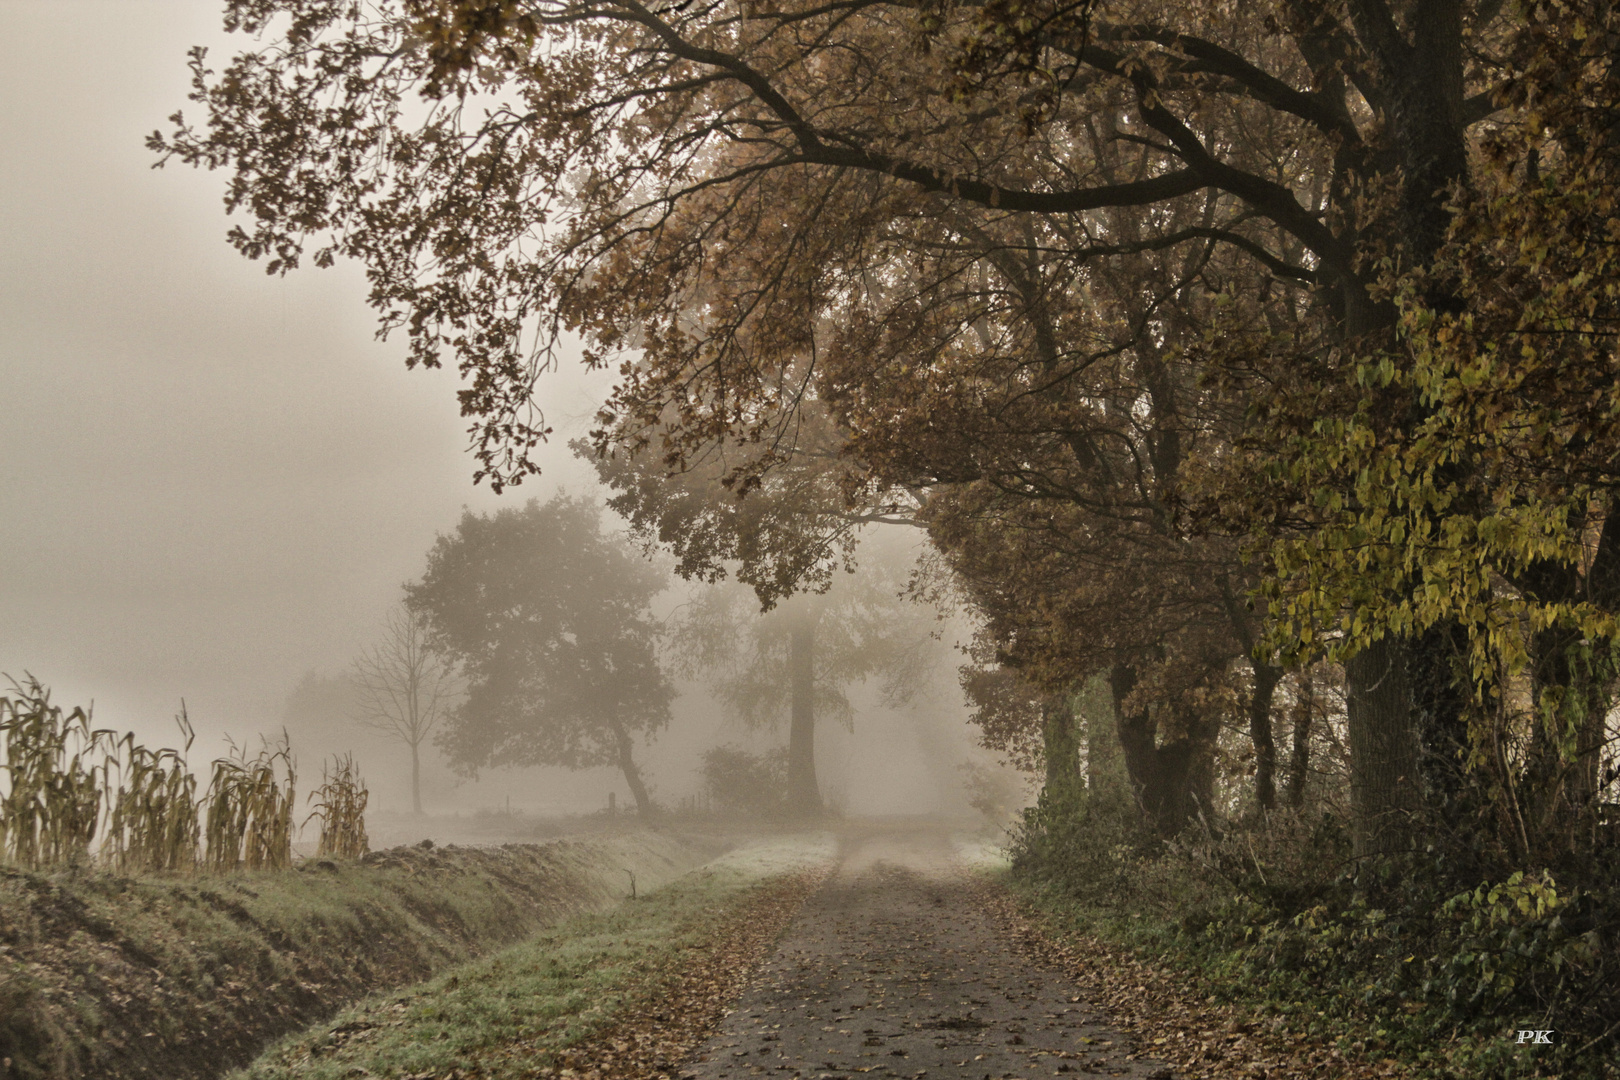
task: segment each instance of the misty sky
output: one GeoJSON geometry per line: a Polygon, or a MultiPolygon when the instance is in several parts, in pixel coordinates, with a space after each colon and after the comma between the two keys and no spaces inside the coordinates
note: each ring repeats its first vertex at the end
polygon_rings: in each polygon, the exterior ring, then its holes
{"type": "MultiPolygon", "coordinates": [[[[500,501],[472,483],[452,372],[405,372],[400,343],[375,344],[360,273],[351,267],[271,278],[224,244],[223,177],[174,166],[154,172],[142,139],[186,101],[186,50],[197,42],[227,51],[216,0],[0,0],[0,38],[9,44],[0,77],[0,362],[0,672],[39,675],[66,705],[95,698],[98,720],[163,733],[182,695],[199,723],[252,733],[276,722],[281,701],[302,670],[341,668],[369,636],[402,581],[417,574],[436,531],[452,528],[462,504],[487,509],[500,501]]],[[[550,383],[547,412],[560,428],[583,423],[596,404],[576,376],[550,383]]],[[[546,474],[504,498],[546,497],[559,477],[577,491],[589,481],[559,443],[546,474]]]]}
{"type": "MultiPolygon", "coordinates": [[[[402,582],[419,575],[436,532],[452,530],[464,504],[478,510],[551,494],[559,482],[576,492],[594,487],[590,469],[567,454],[566,439],[587,429],[608,379],[574,370],[547,379],[541,401],[559,436],[540,456],[546,475],[498,497],[473,484],[453,372],[406,372],[403,342],[376,343],[361,274],[353,265],[270,278],[224,243],[223,177],[176,166],[154,171],[143,138],[186,102],[188,47],[210,44],[216,66],[237,47],[219,28],[219,0],[0,0],[0,38],[9,45],[0,78],[0,518],[0,674],[39,676],[64,706],[94,702],[96,720],[160,746],[175,742],[171,718],[183,697],[201,737],[193,763],[221,752],[224,733],[250,745],[279,727],[286,697],[305,672],[340,673],[371,640],[402,582]]],[[[864,790],[868,809],[928,808],[950,788],[969,741],[948,671],[941,671],[943,698],[848,735],[825,725],[818,749],[829,797],[852,784],[864,790]],[[916,774],[905,781],[892,765],[904,756],[916,774]]],[[[677,701],[675,727],[646,758],[664,798],[692,788],[701,749],[737,735],[698,694],[677,701]]],[[[457,795],[442,767],[425,774],[431,799],[499,801],[506,793],[599,799],[614,782],[612,771],[495,783],[457,795]]],[[[386,806],[404,800],[394,748],[372,746],[368,778],[386,806]]]]}

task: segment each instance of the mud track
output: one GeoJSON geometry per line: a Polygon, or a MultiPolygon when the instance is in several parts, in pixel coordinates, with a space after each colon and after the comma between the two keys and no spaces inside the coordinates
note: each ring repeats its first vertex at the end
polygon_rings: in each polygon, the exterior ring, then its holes
{"type": "Polygon", "coordinates": [[[683,1080],[739,1080],[760,1075],[811,1080],[856,1080],[862,1074],[907,1080],[995,1080],[1083,1074],[1164,1079],[1172,1074],[1162,1062],[1134,1055],[1129,1036],[1109,1026],[1070,978],[1023,952],[993,915],[987,889],[962,867],[946,832],[922,829],[852,829],[843,837],[840,864],[825,885],[808,900],[732,1010],[679,1071],[683,1080]]]}

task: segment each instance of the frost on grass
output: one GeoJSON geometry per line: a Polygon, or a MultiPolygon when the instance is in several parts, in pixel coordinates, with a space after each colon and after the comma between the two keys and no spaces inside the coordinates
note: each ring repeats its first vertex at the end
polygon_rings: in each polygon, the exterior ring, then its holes
{"type": "Polygon", "coordinates": [[[656,1063],[680,1057],[784,923],[833,859],[836,845],[831,835],[813,834],[753,841],[672,882],[605,912],[576,916],[498,954],[465,964],[408,990],[372,998],[315,1029],[281,1043],[236,1077],[262,1080],[342,1080],[357,1076],[443,1076],[459,1070],[495,1080],[579,1066],[607,1054],[595,1071],[617,1077],[632,1057],[648,1067],[636,1074],[659,1073],[656,1063]],[[634,1040],[646,1051],[628,1051],[634,1040]]]}
{"type": "Polygon", "coordinates": [[[970,871],[983,872],[1003,871],[1010,868],[1010,853],[1003,839],[987,839],[981,835],[959,835],[952,837],[953,856],[959,864],[970,871]]]}
{"type": "Polygon", "coordinates": [[[704,870],[713,874],[734,878],[740,883],[761,880],[810,869],[830,862],[836,858],[837,841],[831,832],[819,832],[758,839],[742,845],[708,863],[704,870]]]}

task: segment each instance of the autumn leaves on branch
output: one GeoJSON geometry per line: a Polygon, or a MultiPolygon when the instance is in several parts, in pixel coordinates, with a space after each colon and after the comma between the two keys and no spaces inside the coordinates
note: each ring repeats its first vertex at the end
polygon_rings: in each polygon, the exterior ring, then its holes
{"type": "Polygon", "coordinates": [[[768,601],[839,564],[854,523],[901,518],[927,527],[956,584],[982,615],[991,654],[1041,698],[1107,676],[1126,765],[1142,806],[1169,833],[1196,813],[1219,726],[1236,721],[1254,744],[1257,806],[1276,802],[1273,694],[1314,660],[1345,661],[1355,831],[1364,850],[1400,850],[1423,819],[1484,821],[1508,848],[1579,847],[1594,827],[1616,611],[1614,364],[1617,14],[1598,0],[1504,3],[1277,0],[1273,3],[1005,0],[990,3],[407,0],[369,5],[236,0],[229,19],[262,38],[218,73],[194,57],[197,122],[178,116],[157,152],[229,172],[234,244],[275,270],[347,256],[366,264],[383,328],[406,333],[410,364],[456,363],[480,474],[497,486],[522,479],[546,427],[533,395],[565,336],[621,376],[592,442],[625,510],[696,573],[731,559],[768,601]],[[698,470],[725,495],[690,500],[646,479],[698,470]]]}

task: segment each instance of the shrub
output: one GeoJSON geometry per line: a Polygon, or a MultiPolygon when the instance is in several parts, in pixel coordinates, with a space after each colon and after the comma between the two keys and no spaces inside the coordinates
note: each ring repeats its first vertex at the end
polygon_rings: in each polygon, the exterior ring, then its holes
{"type": "Polygon", "coordinates": [[[753,754],[732,746],[720,746],[705,752],[701,769],[703,780],[714,806],[726,812],[778,818],[784,811],[787,771],[787,753],[785,749],[759,754],[753,754]]]}
{"type": "Polygon", "coordinates": [[[1614,867],[1599,860],[1586,868],[1578,886],[1565,887],[1550,871],[1493,866],[1481,882],[1478,855],[1446,856],[1444,845],[1400,856],[1358,859],[1336,818],[1328,813],[1274,813],[1240,827],[1197,826],[1170,843],[1157,842],[1137,828],[1134,808],[1104,794],[1057,805],[1046,798],[1027,814],[1015,846],[1015,869],[1046,886],[1048,896],[1069,898],[1090,927],[1200,970],[1214,988],[1268,1010],[1295,1014],[1302,1029],[1339,1037],[1351,1050],[1400,1054],[1425,1064],[1424,1075],[1599,1076],[1620,1025],[1620,1001],[1610,989],[1620,977],[1614,937],[1620,926],[1614,867]],[[1557,1029],[1565,1039],[1525,1055],[1503,1033],[1509,1026],[1557,1029]]]}

